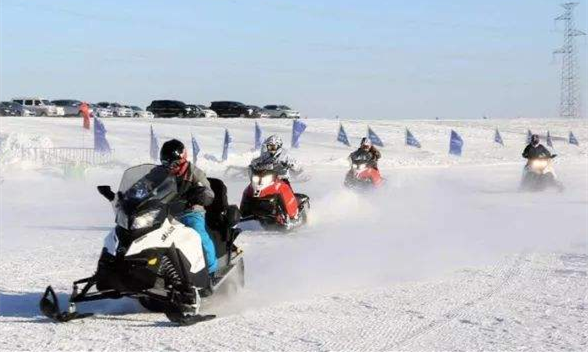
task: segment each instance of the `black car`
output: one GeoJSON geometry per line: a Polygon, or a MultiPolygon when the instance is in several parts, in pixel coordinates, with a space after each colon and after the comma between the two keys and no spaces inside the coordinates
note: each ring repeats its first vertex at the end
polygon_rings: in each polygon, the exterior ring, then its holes
{"type": "Polygon", "coordinates": [[[23,109],[22,105],[19,104],[14,102],[0,102],[0,116],[23,116],[23,109]]]}
{"type": "Polygon", "coordinates": [[[239,102],[227,101],[217,101],[211,103],[210,109],[216,112],[219,117],[253,117],[253,110],[244,104],[239,102]]]}
{"type": "Polygon", "coordinates": [[[145,110],[152,112],[155,118],[162,117],[196,117],[197,115],[195,110],[186,104],[180,101],[170,100],[154,100],[145,110]]]}

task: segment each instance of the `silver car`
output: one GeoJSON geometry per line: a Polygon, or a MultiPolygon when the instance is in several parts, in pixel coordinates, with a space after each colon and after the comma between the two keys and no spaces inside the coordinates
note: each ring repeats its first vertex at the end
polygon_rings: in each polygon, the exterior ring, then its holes
{"type": "Polygon", "coordinates": [[[272,118],[300,118],[300,112],[296,111],[285,105],[266,105],[263,109],[264,112],[268,114],[272,118]]]}
{"type": "Polygon", "coordinates": [[[58,107],[51,103],[49,100],[37,97],[21,97],[17,98],[13,98],[12,101],[21,104],[24,108],[34,112],[38,116],[64,116],[65,113],[63,107],[58,107]]]}
{"type": "MultiPolygon", "coordinates": [[[[64,110],[64,115],[67,116],[82,116],[80,108],[81,108],[81,106],[82,102],[78,100],[72,100],[64,99],[62,100],[53,100],[52,103],[59,107],[62,107],[64,110]]],[[[88,106],[90,114],[92,114],[93,110],[91,106],[88,106]]]]}

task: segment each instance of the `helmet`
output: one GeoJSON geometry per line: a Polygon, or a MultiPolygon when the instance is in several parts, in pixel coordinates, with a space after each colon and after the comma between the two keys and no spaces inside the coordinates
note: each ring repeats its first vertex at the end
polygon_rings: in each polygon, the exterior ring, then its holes
{"type": "Polygon", "coordinates": [[[534,145],[538,145],[540,141],[539,135],[535,134],[534,133],[531,137],[531,144],[534,145]]]}
{"type": "Polygon", "coordinates": [[[367,150],[371,148],[372,144],[371,140],[369,138],[365,137],[364,136],[361,140],[360,144],[360,148],[363,149],[367,150]]]}
{"type": "Polygon", "coordinates": [[[282,147],[283,143],[281,138],[280,137],[276,135],[272,135],[265,140],[264,143],[265,150],[272,156],[276,156],[280,155],[282,151],[282,147]]]}
{"type": "Polygon", "coordinates": [[[167,141],[162,145],[160,152],[160,160],[163,166],[169,168],[173,173],[177,173],[181,170],[183,166],[187,164],[187,152],[184,145],[181,141],[174,139],[167,141]]]}

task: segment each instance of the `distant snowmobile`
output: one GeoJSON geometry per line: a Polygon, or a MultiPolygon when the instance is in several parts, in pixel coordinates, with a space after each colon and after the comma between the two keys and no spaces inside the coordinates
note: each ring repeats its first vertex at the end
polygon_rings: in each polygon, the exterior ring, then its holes
{"type": "Polygon", "coordinates": [[[523,177],[521,181],[520,189],[524,191],[541,191],[551,187],[557,188],[559,191],[563,190],[563,186],[561,182],[557,180],[557,177],[554,171],[553,166],[552,159],[558,156],[554,154],[549,156],[542,156],[535,158],[528,159],[523,172],[523,177]]]}
{"type": "Polygon", "coordinates": [[[347,173],[344,181],[344,185],[349,188],[357,190],[368,190],[378,188],[384,184],[384,180],[380,175],[369,153],[354,153],[350,158],[350,169],[347,173]]]}
{"type": "Polygon", "coordinates": [[[298,227],[306,223],[310,204],[309,197],[303,194],[294,193],[294,199],[283,199],[284,189],[291,186],[284,180],[279,178],[277,174],[274,170],[262,168],[250,171],[250,183],[244,191],[241,202],[240,210],[244,220],[258,220],[263,227],[269,230],[279,229],[288,230],[298,227]],[[298,209],[296,218],[290,218],[286,210],[286,206],[292,206],[293,203],[298,209]]]}
{"type": "Polygon", "coordinates": [[[43,314],[56,321],[63,322],[88,317],[92,313],[77,313],[76,304],[82,302],[127,297],[136,298],[146,309],[165,313],[169,320],[180,325],[189,325],[214,318],[214,315],[200,315],[199,310],[202,298],[211,296],[224,284],[244,284],[243,274],[244,270],[243,254],[233,244],[240,231],[235,225],[241,220],[238,208],[227,204],[227,192],[224,183],[217,179],[209,179],[216,198],[206,209],[206,223],[216,245],[219,268],[213,279],[209,276],[199,235],[192,229],[175,220],[174,216],[185,209],[185,204],[178,196],[175,176],[169,176],[168,171],[160,166],[146,164],[129,168],[123,175],[119,190],[116,194],[107,186],[98,186],[99,192],[112,203],[116,214],[116,226],[106,237],[95,275],[74,282],[67,312],[61,312],[55,292],[49,285],[40,302],[40,308],[43,314]]]}

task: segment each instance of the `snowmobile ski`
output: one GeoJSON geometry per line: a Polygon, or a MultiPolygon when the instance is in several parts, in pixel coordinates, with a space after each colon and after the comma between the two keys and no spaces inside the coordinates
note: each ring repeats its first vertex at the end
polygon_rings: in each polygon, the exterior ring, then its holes
{"type": "Polygon", "coordinates": [[[40,309],[43,314],[47,317],[56,322],[68,322],[73,320],[82,319],[93,315],[93,313],[80,313],[76,312],[75,307],[75,303],[70,302],[69,310],[61,312],[58,300],[56,295],[54,291],[51,286],[48,286],[45,291],[40,302],[40,309]]]}

